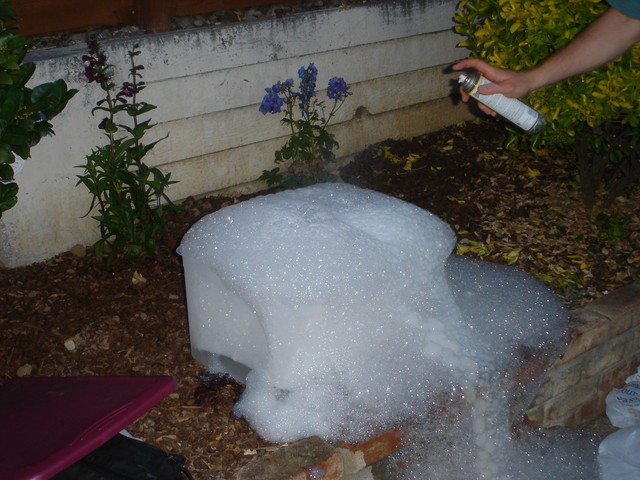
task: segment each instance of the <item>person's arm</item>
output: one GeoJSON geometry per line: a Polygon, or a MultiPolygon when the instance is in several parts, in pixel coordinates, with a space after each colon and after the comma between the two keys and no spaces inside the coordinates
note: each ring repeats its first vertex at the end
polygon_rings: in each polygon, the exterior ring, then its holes
{"type": "MultiPolygon", "coordinates": [[[[493,83],[479,87],[479,93],[486,94],[500,93],[508,97],[517,98],[537,89],[575,75],[593,70],[617,58],[636,43],[640,41],[640,20],[630,18],[611,7],[568,44],[537,66],[525,71],[513,71],[494,67],[478,59],[464,59],[453,66],[453,70],[475,69],[493,83]]],[[[463,100],[467,102],[468,96],[463,93],[463,100]]]]}

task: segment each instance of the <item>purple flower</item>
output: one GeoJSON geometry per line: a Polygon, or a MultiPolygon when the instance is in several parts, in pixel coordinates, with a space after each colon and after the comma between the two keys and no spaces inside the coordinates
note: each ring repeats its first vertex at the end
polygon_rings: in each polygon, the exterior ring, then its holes
{"type": "Polygon", "coordinates": [[[349,87],[345,81],[342,77],[332,77],[329,81],[327,92],[327,96],[331,99],[338,101],[342,101],[350,94],[349,87]]]}
{"type": "Polygon", "coordinates": [[[267,93],[263,98],[259,111],[264,114],[271,113],[273,114],[281,112],[281,108],[285,101],[277,94],[281,91],[281,86],[279,83],[270,88],[266,88],[265,90],[267,93]]]}
{"type": "Polygon", "coordinates": [[[298,71],[299,78],[301,79],[300,86],[300,92],[296,94],[300,101],[299,107],[303,113],[308,114],[310,101],[315,95],[317,75],[318,71],[314,64],[310,63],[308,67],[301,67],[298,71]]]}
{"type": "Polygon", "coordinates": [[[129,82],[123,82],[122,87],[120,91],[116,96],[116,100],[117,100],[123,103],[128,103],[125,97],[132,98],[136,93],[133,85],[129,82]]]}
{"type": "Polygon", "coordinates": [[[280,93],[287,88],[290,88],[293,84],[293,80],[291,79],[286,80],[288,81],[282,82],[278,82],[271,87],[271,89],[275,94],[279,94],[280,93]]]}
{"type": "Polygon", "coordinates": [[[91,63],[85,66],[85,76],[89,83],[95,82],[100,84],[108,81],[108,77],[105,73],[100,71],[95,68],[95,64],[91,63]]]}
{"type": "Polygon", "coordinates": [[[107,82],[109,78],[106,72],[108,66],[106,56],[100,49],[97,41],[93,40],[88,42],[89,50],[89,55],[82,56],[82,59],[85,64],[85,76],[89,83],[95,82],[98,83],[102,83],[107,82]]]}
{"type": "Polygon", "coordinates": [[[301,80],[305,82],[315,83],[317,76],[318,71],[314,64],[315,63],[311,63],[306,67],[300,67],[298,71],[298,75],[301,80]]]}

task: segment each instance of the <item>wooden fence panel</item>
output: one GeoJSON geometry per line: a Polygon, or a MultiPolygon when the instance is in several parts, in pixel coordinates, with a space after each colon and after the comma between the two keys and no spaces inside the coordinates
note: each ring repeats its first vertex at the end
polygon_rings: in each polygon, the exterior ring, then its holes
{"type": "Polygon", "coordinates": [[[97,2],[82,0],[14,0],[12,4],[21,26],[20,33],[26,36],[37,36],[67,32],[81,31],[102,26],[129,25],[140,24],[139,14],[134,7],[135,0],[113,0],[97,2]]]}
{"type": "Polygon", "coordinates": [[[20,34],[27,36],[39,36],[90,30],[96,28],[129,25],[138,25],[150,34],[168,30],[170,18],[175,16],[190,15],[278,3],[286,3],[294,0],[111,0],[104,2],[95,2],[84,0],[14,0],[12,4],[21,25],[20,34]]]}

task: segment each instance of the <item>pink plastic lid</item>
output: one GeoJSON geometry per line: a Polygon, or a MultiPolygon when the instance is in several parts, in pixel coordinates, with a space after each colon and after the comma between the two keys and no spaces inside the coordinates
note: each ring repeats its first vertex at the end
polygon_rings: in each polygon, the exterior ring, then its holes
{"type": "Polygon", "coordinates": [[[7,480],[47,479],[74,463],[107,441],[147,411],[177,387],[173,377],[61,377],[57,378],[31,378],[0,381],[0,479],[7,480]]]}

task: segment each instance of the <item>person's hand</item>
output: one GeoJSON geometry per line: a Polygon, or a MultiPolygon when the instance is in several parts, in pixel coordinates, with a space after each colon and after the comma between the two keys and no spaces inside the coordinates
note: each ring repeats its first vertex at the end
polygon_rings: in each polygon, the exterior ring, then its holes
{"type": "MultiPolygon", "coordinates": [[[[529,87],[528,72],[520,72],[494,67],[479,59],[465,59],[453,65],[452,69],[456,71],[468,69],[476,70],[492,83],[480,86],[477,93],[488,95],[499,93],[507,97],[514,98],[518,98],[527,94],[534,88],[529,87]]],[[[483,112],[496,117],[496,112],[490,109],[480,102],[479,107],[483,112]]],[[[469,95],[461,89],[462,100],[466,102],[470,99],[469,95]]]]}

